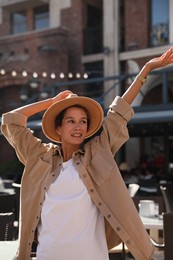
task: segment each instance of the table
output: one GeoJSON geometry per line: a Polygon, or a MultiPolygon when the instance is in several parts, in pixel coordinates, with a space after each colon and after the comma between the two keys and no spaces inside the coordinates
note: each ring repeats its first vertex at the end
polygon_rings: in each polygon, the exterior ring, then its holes
{"type": "Polygon", "coordinates": [[[140,216],[143,223],[146,228],[146,229],[150,229],[163,230],[163,218],[161,216],[157,217],[146,217],[140,216]]]}
{"type": "Polygon", "coordinates": [[[146,217],[140,216],[143,223],[146,229],[148,229],[150,232],[150,236],[158,242],[159,235],[158,232],[159,230],[163,230],[163,218],[161,216],[155,217],[146,217]]]}
{"type": "Polygon", "coordinates": [[[13,260],[16,254],[18,246],[18,240],[13,240],[15,241],[0,241],[0,259],[3,260],[13,260]]]}
{"type": "MultiPolygon", "coordinates": [[[[151,238],[152,238],[157,242],[159,242],[159,230],[163,230],[163,218],[159,217],[146,217],[140,216],[143,223],[146,229],[149,230],[151,238]]],[[[122,253],[123,248],[122,243],[117,246],[113,248],[108,252],[110,253],[122,253]]],[[[153,257],[153,259],[158,259],[163,260],[163,253],[157,252],[157,249],[155,249],[155,253],[153,257]]],[[[125,249],[124,247],[125,253],[129,252],[127,247],[125,244],[125,249]]]]}

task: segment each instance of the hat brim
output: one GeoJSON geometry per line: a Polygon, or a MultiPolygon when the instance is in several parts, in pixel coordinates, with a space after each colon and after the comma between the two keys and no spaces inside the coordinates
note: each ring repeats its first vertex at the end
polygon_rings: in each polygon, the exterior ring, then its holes
{"type": "Polygon", "coordinates": [[[104,117],[103,110],[99,103],[92,99],[91,98],[79,96],[75,95],[75,97],[72,97],[61,100],[55,103],[47,109],[43,116],[42,121],[42,129],[47,138],[55,142],[61,143],[61,139],[57,132],[55,128],[55,119],[58,114],[65,109],[70,107],[72,106],[79,105],[83,107],[88,111],[90,122],[89,128],[87,134],[85,138],[88,138],[95,134],[100,128],[102,124],[103,118],[104,117]]]}

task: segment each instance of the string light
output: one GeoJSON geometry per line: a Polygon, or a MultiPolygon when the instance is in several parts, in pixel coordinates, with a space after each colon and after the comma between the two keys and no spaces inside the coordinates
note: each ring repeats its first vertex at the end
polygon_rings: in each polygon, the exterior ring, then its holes
{"type": "Polygon", "coordinates": [[[14,69],[11,73],[12,76],[15,77],[17,76],[17,73],[14,69]]]}
{"type": "Polygon", "coordinates": [[[76,73],[76,78],[80,78],[81,77],[80,73],[76,73]]]}
{"type": "Polygon", "coordinates": [[[69,78],[73,78],[73,74],[71,73],[69,73],[68,76],[69,78]]]}
{"type": "Polygon", "coordinates": [[[53,79],[57,78],[56,77],[55,73],[51,73],[50,77],[53,79]]]}
{"type": "Polygon", "coordinates": [[[33,78],[38,78],[38,73],[37,72],[33,72],[33,78]]]}
{"type": "Polygon", "coordinates": [[[5,75],[5,73],[6,73],[4,69],[1,69],[0,72],[1,75],[5,75]]]}
{"type": "Polygon", "coordinates": [[[61,72],[59,76],[61,77],[59,78],[64,78],[65,77],[64,73],[61,72]]]}
{"type": "Polygon", "coordinates": [[[83,76],[85,80],[86,79],[88,78],[88,74],[86,73],[85,72],[83,76]]]}
{"type": "Polygon", "coordinates": [[[42,75],[45,79],[47,76],[47,72],[42,72],[42,75]]]}
{"type": "MultiPolygon", "coordinates": [[[[46,78],[48,77],[48,73],[45,71],[39,73],[35,71],[36,72],[30,72],[26,70],[19,71],[13,70],[10,72],[11,71],[7,71],[3,68],[1,68],[0,71],[0,76],[7,75],[11,74],[11,76],[16,77],[17,75],[20,76],[20,75],[25,78],[30,76],[31,77],[35,79],[42,77],[42,78],[46,78]]],[[[62,79],[63,79],[67,76],[70,79],[75,79],[75,76],[77,80],[78,79],[82,78],[86,79],[90,78],[89,77],[88,71],[86,74],[86,72],[82,75],[78,72],[75,74],[74,74],[71,72],[69,72],[66,76],[64,72],[62,72],[59,74],[59,78],[62,79]]],[[[50,79],[54,79],[58,76],[54,72],[50,73],[50,79]]]]}
{"type": "Polygon", "coordinates": [[[27,71],[25,70],[22,71],[22,76],[25,77],[29,76],[28,75],[27,71]]]}

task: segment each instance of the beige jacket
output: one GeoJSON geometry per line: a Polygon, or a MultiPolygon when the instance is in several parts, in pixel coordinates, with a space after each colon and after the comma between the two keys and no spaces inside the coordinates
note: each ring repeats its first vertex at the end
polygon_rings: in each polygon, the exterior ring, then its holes
{"type": "MultiPolygon", "coordinates": [[[[122,179],[114,158],[114,156],[118,150],[128,138],[127,121],[133,116],[133,110],[124,100],[117,96],[111,105],[107,116],[103,124],[103,130],[100,135],[87,142],[82,149],[73,154],[73,161],[93,201],[105,218],[106,228],[106,236],[109,249],[117,245],[122,241],[126,244],[133,256],[138,260],[150,260],[154,251],[149,237],[142,223],[127,189],[122,179]]],[[[51,184],[59,174],[63,159],[58,146],[50,143],[48,144],[43,143],[33,135],[32,131],[26,128],[27,118],[23,115],[16,112],[10,112],[3,115],[1,130],[11,145],[15,148],[18,158],[25,166],[22,179],[21,194],[20,228],[19,237],[20,244],[18,258],[20,260],[28,260],[30,255],[32,242],[33,242],[39,220],[45,193],[51,184]],[[56,174],[52,172],[57,166],[56,174]]]]}

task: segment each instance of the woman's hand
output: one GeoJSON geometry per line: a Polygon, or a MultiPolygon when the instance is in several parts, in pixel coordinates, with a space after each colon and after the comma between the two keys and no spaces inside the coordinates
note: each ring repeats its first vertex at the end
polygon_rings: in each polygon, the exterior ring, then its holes
{"type": "Polygon", "coordinates": [[[130,104],[132,103],[137,95],[141,89],[143,81],[139,79],[139,77],[145,79],[146,79],[148,75],[152,70],[160,68],[168,65],[172,63],[173,63],[173,47],[172,47],[162,55],[159,57],[154,58],[147,62],[141,70],[138,75],[130,86],[122,96],[125,101],[130,104]]]}
{"type": "Polygon", "coordinates": [[[66,98],[69,94],[71,94],[73,93],[69,90],[64,90],[66,91],[63,91],[58,94],[53,98],[52,97],[53,104],[56,103],[56,102],[66,98]]]}
{"type": "Polygon", "coordinates": [[[148,61],[146,65],[150,67],[150,70],[152,70],[163,67],[172,63],[173,63],[173,47],[172,47],[163,54],[159,57],[154,58],[149,61],[148,61]]]}

